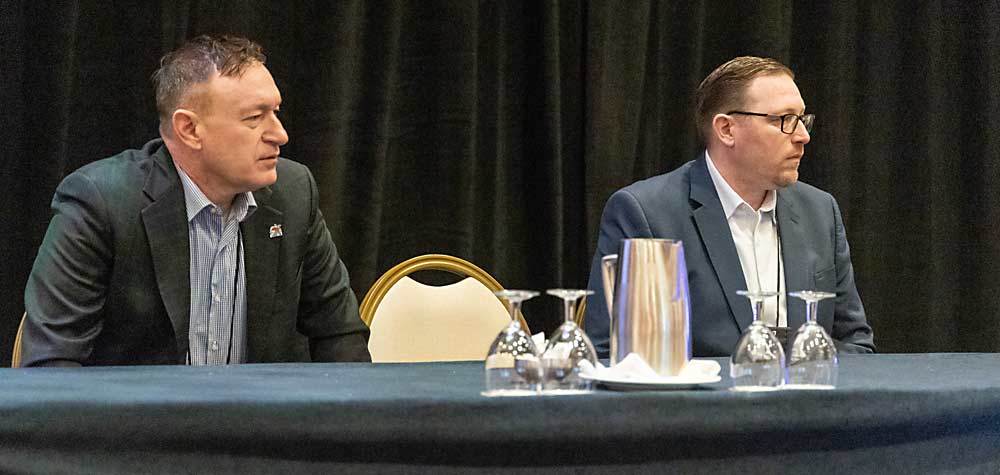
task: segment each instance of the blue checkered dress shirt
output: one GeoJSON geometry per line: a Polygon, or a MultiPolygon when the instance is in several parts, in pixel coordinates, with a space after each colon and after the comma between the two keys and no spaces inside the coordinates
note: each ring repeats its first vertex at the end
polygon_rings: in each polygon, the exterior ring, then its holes
{"type": "Polygon", "coordinates": [[[185,172],[177,167],[184,190],[189,231],[191,301],[189,327],[189,363],[195,365],[215,365],[246,362],[246,290],[242,240],[239,224],[256,210],[256,202],[250,192],[238,194],[233,201],[228,217],[222,215],[221,209],[211,202],[185,172]]]}

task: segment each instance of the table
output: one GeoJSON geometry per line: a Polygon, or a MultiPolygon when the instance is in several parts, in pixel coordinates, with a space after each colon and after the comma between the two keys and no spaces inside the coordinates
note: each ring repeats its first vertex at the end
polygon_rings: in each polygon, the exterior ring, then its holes
{"type": "Polygon", "coordinates": [[[851,473],[919,472],[1000,473],[1000,354],[890,354],[841,356],[840,385],[835,391],[783,391],[767,393],[728,392],[729,378],[701,390],[628,392],[600,391],[590,395],[513,398],[483,398],[482,362],[410,364],[279,364],[220,367],[137,367],[2,369],[0,373],[0,472],[153,473],[411,472],[415,470],[442,472],[680,471],[685,473],[766,472],[851,473]]]}

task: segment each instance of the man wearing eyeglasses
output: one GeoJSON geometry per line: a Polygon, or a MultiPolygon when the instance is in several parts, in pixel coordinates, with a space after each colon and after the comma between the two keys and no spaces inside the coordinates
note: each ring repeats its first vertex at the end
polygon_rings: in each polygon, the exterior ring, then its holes
{"type": "Polygon", "coordinates": [[[792,70],[770,58],[738,57],[718,67],[704,79],[696,92],[695,117],[698,134],[707,149],[700,157],[666,174],[639,181],[614,193],[606,204],[588,286],[595,292],[587,304],[586,329],[602,357],[608,355],[609,318],[601,279],[600,262],[603,256],[616,253],[622,238],[663,238],[683,241],[690,292],[692,354],[696,356],[728,356],[753,318],[749,301],[736,293],[740,290],[779,292],[777,298],[766,299],[761,316],[766,324],[794,332],[805,320],[805,303],[788,301],[787,291],[814,290],[836,293],[836,298],[820,303],[817,320],[833,338],[839,352],[869,353],[875,350],[872,336],[856,286],[844,225],[836,200],[830,194],[798,181],[798,169],[814,122],[795,83],[792,70]]]}

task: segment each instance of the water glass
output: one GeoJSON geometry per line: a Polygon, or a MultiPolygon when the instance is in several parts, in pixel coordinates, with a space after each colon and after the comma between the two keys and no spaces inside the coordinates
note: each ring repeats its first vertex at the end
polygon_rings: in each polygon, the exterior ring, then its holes
{"type": "Polygon", "coordinates": [[[777,296],[777,292],[769,291],[738,291],[737,293],[751,300],[753,321],[743,334],[731,356],[730,373],[733,382],[732,391],[760,391],[777,389],[785,383],[787,376],[785,365],[786,359],[782,345],[773,331],[762,322],[759,317],[764,300],[768,298],[777,296]]]}
{"type": "Polygon", "coordinates": [[[501,395],[508,396],[537,394],[542,380],[542,368],[538,351],[530,335],[522,329],[518,317],[522,302],[540,294],[536,291],[518,290],[501,290],[494,294],[508,302],[511,321],[498,335],[490,346],[485,363],[486,390],[484,394],[492,396],[501,395]]]}

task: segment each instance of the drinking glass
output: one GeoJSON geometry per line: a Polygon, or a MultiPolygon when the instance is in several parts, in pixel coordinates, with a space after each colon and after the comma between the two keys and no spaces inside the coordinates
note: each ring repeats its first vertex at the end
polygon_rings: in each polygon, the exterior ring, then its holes
{"type": "Polygon", "coordinates": [[[806,322],[799,328],[794,337],[790,351],[788,381],[787,387],[791,389],[833,389],[837,384],[838,363],[837,352],[833,341],[821,325],[816,322],[818,302],[824,299],[835,297],[833,293],[807,290],[789,293],[789,295],[804,300],[807,305],[806,322]]]}
{"type": "Polygon", "coordinates": [[[760,291],[754,292],[741,290],[736,292],[748,298],[751,302],[753,321],[743,334],[731,356],[730,372],[733,382],[732,391],[760,391],[777,389],[785,383],[787,376],[785,365],[785,354],[781,343],[773,331],[760,320],[760,313],[764,300],[776,296],[778,292],[770,291],[760,291]]]}
{"type": "Polygon", "coordinates": [[[538,351],[530,335],[521,328],[518,316],[522,302],[539,295],[539,292],[524,290],[501,290],[493,293],[508,302],[511,321],[499,334],[491,345],[485,361],[486,383],[486,395],[526,395],[535,394],[539,390],[542,377],[542,370],[538,351]]]}
{"type": "Polygon", "coordinates": [[[591,366],[596,366],[597,361],[595,349],[587,335],[574,321],[576,302],[583,296],[593,294],[592,290],[562,289],[548,289],[547,294],[564,299],[564,321],[551,336],[542,355],[543,377],[543,387],[545,391],[566,392],[576,392],[592,390],[592,381],[580,377],[581,363],[586,360],[591,366]]]}

